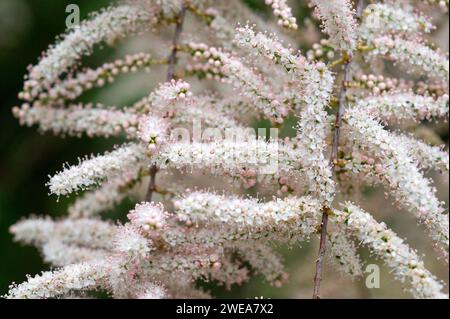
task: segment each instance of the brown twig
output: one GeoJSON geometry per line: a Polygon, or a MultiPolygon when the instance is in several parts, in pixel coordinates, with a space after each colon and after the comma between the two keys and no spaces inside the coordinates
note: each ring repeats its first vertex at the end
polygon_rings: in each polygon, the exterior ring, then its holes
{"type": "MultiPolygon", "coordinates": [[[[340,136],[340,129],[342,121],[342,118],[345,112],[346,98],[347,88],[346,84],[351,80],[351,75],[350,70],[353,57],[353,53],[343,53],[344,65],[344,73],[340,88],[339,97],[339,107],[336,116],[332,147],[329,164],[333,172],[335,167],[335,161],[338,153],[340,136]]],[[[322,278],[322,272],[323,262],[326,251],[327,228],[329,212],[331,211],[329,207],[324,207],[322,211],[322,219],[320,233],[320,240],[318,257],[316,263],[316,270],[314,280],[313,299],[320,299],[320,286],[322,278]]],[[[360,20],[364,4],[364,0],[359,0],[356,9],[356,18],[360,20]]]]}
{"type": "MultiPolygon", "coordinates": [[[[174,35],[172,41],[172,47],[170,55],[168,59],[169,63],[168,62],[168,67],[166,80],[169,81],[174,78],[174,72],[177,56],[179,39],[183,29],[184,20],[185,18],[186,8],[183,4],[177,18],[174,35]]],[[[150,169],[150,180],[145,198],[145,201],[150,202],[153,194],[156,189],[156,176],[158,169],[156,165],[152,165],[150,169]]]]}

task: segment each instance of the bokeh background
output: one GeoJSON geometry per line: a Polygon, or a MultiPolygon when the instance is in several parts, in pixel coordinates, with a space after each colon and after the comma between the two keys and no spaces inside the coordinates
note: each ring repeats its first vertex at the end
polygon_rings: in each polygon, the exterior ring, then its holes
{"type": "MultiPolygon", "coordinates": [[[[9,226],[25,216],[47,214],[55,217],[65,214],[67,206],[74,198],[56,198],[49,195],[45,184],[48,180],[48,175],[60,170],[64,162],[75,163],[77,157],[92,153],[98,153],[111,148],[118,140],[75,138],[62,138],[47,134],[42,135],[33,128],[20,127],[11,114],[11,108],[18,103],[17,94],[20,90],[27,65],[36,63],[38,57],[54,40],[56,36],[65,31],[66,6],[71,3],[79,4],[82,19],[90,13],[112,2],[105,0],[0,0],[0,295],[6,293],[9,283],[23,281],[26,274],[35,274],[48,268],[35,248],[14,243],[8,231],[9,226]]],[[[235,287],[225,292],[213,285],[207,286],[220,298],[261,296],[273,298],[310,298],[318,243],[315,239],[291,249],[279,248],[285,257],[291,280],[282,288],[272,288],[257,277],[241,287],[235,287]]],[[[391,206],[380,189],[369,189],[365,192],[368,198],[362,206],[372,211],[378,220],[383,220],[421,254],[425,254],[426,266],[448,284],[448,268],[436,260],[436,255],[422,229],[409,214],[401,212],[391,206]]],[[[341,275],[327,263],[323,281],[322,296],[329,298],[409,298],[398,283],[394,281],[386,268],[378,262],[371,259],[367,251],[361,250],[362,257],[381,266],[381,287],[377,289],[365,289],[364,280],[352,281],[341,275]]],[[[106,103],[125,104],[150,91],[153,83],[158,81],[158,72],[149,74],[153,79],[142,77],[127,86],[126,77],[107,90],[89,92],[84,98],[88,101],[100,101],[106,103]]],[[[142,46],[141,39],[130,43],[126,47],[104,48],[85,61],[87,65],[98,65],[130,50],[134,51],[142,46]]],[[[313,42],[318,36],[318,29],[306,18],[310,10],[301,4],[294,7],[300,23],[299,39],[304,43],[313,42]]],[[[448,203],[448,174],[434,175],[440,198],[448,203]]],[[[266,18],[270,18],[270,13],[263,4],[263,0],[246,0],[247,6],[266,18]]],[[[448,17],[440,26],[438,40],[441,47],[448,52],[448,17]]],[[[448,124],[433,126],[436,136],[448,144],[448,124]]],[[[114,218],[121,215],[131,207],[133,203],[125,201],[110,217],[114,218]]]]}

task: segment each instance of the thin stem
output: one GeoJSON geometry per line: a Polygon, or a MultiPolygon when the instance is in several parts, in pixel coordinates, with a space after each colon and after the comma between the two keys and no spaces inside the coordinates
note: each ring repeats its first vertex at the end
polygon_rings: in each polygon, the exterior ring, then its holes
{"type": "MultiPolygon", "coordinates": [[[[170,55],[168,59],[168,67],[166,79],[168,82],[174,78],[174,72],[177,56],[179,39],[182,32],[185,17],[186,8],[183,4],[177,18],[174,35],[172,41],[172,47],[170,55]]],[[[152,165],[150,169],[150,180],[145,198],[145,201],[150,202],[154,193],[156,189],[156,176],[158,169],[156,165],[152,165]]]]}
{"type": "Polygon", "coordinates": [[[321,226],[320,241],[318,257],[316,261],[316,269],[314,281],[313,299],[320,299],[319,293],[320,291],[320,287],[322,272],[323,261],[325,256],[326,250],[327,225],[328,223],[328,208],[324,207],[322,211],[322,219],[321,226]]]}
{"type": "Polygon", "coordinates": [[[346,62],[346,57],[343,57],[339,59],[329,63],[327,66],[330,70],[331,69],[339,65],[347,63],[346,62]]]}
{"type": "Polygon", "coordinates": [[[175,29],[175,31],[172,42],[172,50],[169,59],[169,65],[167,73],[167,81],[169,81],[173,79],[174,73],[174,68],[176,63],[176,59],[178,50],[178,45],[181,33],[182,33],[185,15],[186,11],[186,6],[182,5],[177,21],[175,29]]]}
{"type": "MultiPolygon", "coordinates": [[[[351,79],[351,65],[353,57],[353,53],[343,53],[344,65],[344,72],[339,94],[339,107],[336,114],[334,134],[333,137],[332,147],[329,164],[333,172],[334,170],[339,147],[340,137],[340,130],[343,116],[345,112],[347,85],[346,85],[351,79]]],[[[326,251],[328,216],[330,212],[330,207],[324,207],[322,211],[322,219],[320,233],[320,240],[318,257],[316,263],[316,270],[314,280],[313,299],[320,299],[320,286],[322,278],[322,273],[323,263],[326,251]]],[[[356,9],[356,18],[360,20],[364,5],[364,0],[359,0],[356,9]]]]}

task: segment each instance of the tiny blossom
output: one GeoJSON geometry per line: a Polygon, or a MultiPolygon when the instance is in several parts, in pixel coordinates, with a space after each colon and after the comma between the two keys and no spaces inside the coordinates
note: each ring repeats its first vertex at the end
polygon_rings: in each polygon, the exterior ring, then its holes
{"type": "Polygon", "coordinates": [[[112,177],[132,167],[141,161],[145,159],[145,152],[140,144],[129,144],[104,155],[95,157],[81,161],[79,165],[68,167],[52,177],[48,183],[51,193],[58,195],[66,195],[77,190],[82,190],[92,186],[97,185],[110,177],[112,177]]]}
{"type": "Polygon", "coordinates": [[[153,103],[158,106],[164,105],[164,103],[159,101],[167,101],[179,99],[182,99],[193,94],[189,91],[190,87],[189,83],[182,80],[177,81],[173,80],[169,82],[160,86],[150,98],[153,103]]]}
{"type": "Polygon", "coordinates": [[[266,5],[270,6],[273,10],[273,14],[278,18],[278,24],[281,26],[292,29],[296,29],[298,28],[295,17],[293,17],[292,13],[292,9],[287,5],[287,1],[285,0],[265,0],[266,5]]]}
{"type": "Polygon", "coordinates": [[[188,97],[192,97],[192,93],[190,90],[190,84],[182,80],[174,81],[176,80],[172,80],[165,83],[160,84],[150,96],[139,101],[135,104],[133,108],[139,111],[154,114],[155,112],[164,114],[165,112],[169,111],[169,107],[179,101],[184,100],[188,97]]]}
{"type": "Polygon", "coordinates": [[[161,204],[147,203],[136,204],[136,208],[127,215],[131,223],[145,234],[151,234],[151,232],[155,230],[159,231],[166,226],[166,219],[168,218],[167,214],[161,204]]]}
{"type": "Polygon", "coordinates": [[[139,121],[138,134],[139,138],[148,145],[149,151],[154,152],[166,142],[169,128],[169,123],[164,119],[159,117],[151,116],[142,117],[139,121]]]}
{"type": "Polygon", "coordinates": [[[139,233],[136,228],[133,227],[129,224],[121,227],[117,230],[117,234],[114,240],[114,250],[120,253],[129,254],[135,256],[141,257],[145,257],[151,250],[150,242],[139,233]]]}
{"type": "Polygon", "coordinates": [[[441,291],[443,286],[429,271],[425,269],[423,263],[414,251],[410,248],[392,231],[388,229],[384,223],[377,223],[372,216],[351,203],[346,203],[343,211],[335,211],[334,219],[343,224],[348,231],[364,244],[368,246],[375,255],[384,260],[388,267],[392,269],[394,276],[402,282],[405,282],[410,285],[409,291],[417,298],[442,298],[446,299],[449,297],[441,291]]]}
{"type": "Polygon", "coordinates": [[[329,35],[329,39],[331,43],[342,50],[350,52],[354,50],[356,46],[356,39],[357,35],[356,30],[357,26],[351,2],[347,0],[336,0],[332,1],[326,0],[310,0],[310,4],[315,7],[315,13],[322,21],[323,31],[329,35]]]}

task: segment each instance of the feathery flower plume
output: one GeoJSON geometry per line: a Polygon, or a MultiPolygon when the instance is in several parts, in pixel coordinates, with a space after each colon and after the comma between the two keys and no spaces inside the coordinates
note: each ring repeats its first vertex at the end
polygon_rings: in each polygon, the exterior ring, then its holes
{"type": "Polygon", "coordinates": [[[19,119],[20,123],[27,126],[38,125],[41,132],[51,131],[56,135],[65,135],[81,137],[84,133],[89,137],[103,136],[107,137],[120,135],[124,135],[134,137],[138,120],[138,115],[113,108],[100,105],[95,106],[78,104],[70,106],[66,108],[52,108],[44,106],[37,106],[29,107],[31,105],[24,103],[21,108],[17,107],[13,109],[14,116],[19,119]]]}
{"type": "Polygon", "coordinates": [[[145,151],[141,144],[128,144],[109,153],[81,161],[79,165],[68,167],[52,177],[48,183],[51,193],[58,195],[65,195],[78,190],[83,190],[101,183],[106,180],[132,168],[135,165],[146,159],[145,151]]]}
{"type": "Polygon", "coordinates": [[[391,268],[396,278],[402,282],[410,286],[408,290],[417,298],[448,298],[448,296],[442,292],[442,285],[429,271],[425,269],[423,263],[414,251],[410,248],[392,231],[388,229],[384,223],[377,223],[372,216],[351,203],[346,203],[342,212],[336,210],[334,218],[338,223],[342,223],[350,234],[354,236],[364,244],[368,246],[375,255],[384,260],[387,266],[391,268]]]}
{"type": "Polygon", "coordinates": [[[354,10],[350,1],[346,0],[335,0],[331,1],[325,0],[310,0],[310,4],[315,7],[315,13],[322,21],[323,31],[329,35],[329,39],[333,45],[344,51],[351,52],[355,49],[357,40],[356,23],[354,10]]]}
{"type": "Polygon", "coordinates": [[[265,203],[258,203],[258,201],[253,199],[244,199],[237,197],[227,197],[210,193],[194,192],[183,197],[177,200],[174,204],[176,209],[176,213],[179,219],[186,222],[213,224],[220,224],[225,223],[232,228],[236,235],[229,236],[238,236],[243,239],[246,238],[264,238],[276,241],[292,242],[296,238],[307,238],[311,233],[315,232],[321,207],[319,202],[310,197],[278,199],[265,203]],[[273,229],[278,229],[274,233],[273,229]]]}
{"type": "Polygon", "coordinates": [[[420,15],[413,11],[413,7],[401,8],[392,5],[381,3],[377,3],[375,4],[369,4],[365,9],[363,13],[363,19],[364,21],[360,29],[360,37],[364,39],[371,39],[382,34],[390,34],[395,33],[407,36],[414,36],[424,32],[428,33],[432,31],[434,27],[427,17],[420,15]]]}
{"type": "Polygon", "coordinates": [[[142,53],[132,55],[128,55],[123,59],[119,59],[110,63],[106,63],[100,67],[95,69],[86,69],[76,74],[75,76],[69,75],[68,78],[53,86],[45,92],[31,91],[25,85],[25,91],[19,94],[19,97],[29,102],[38,97],[37,103],[44,105],[55,103],[62,103],[66,100],[74,100],[87,90],[98,87],[103,87],[105,84],[114,82],[115,78],[121,74],[134,73],[141,69],[149,70],[151,65],[155,63],[150,54],[142,53]]]}
{"type": "Polygon", "coordinates": [[[387,121],[420,121],[425,119],[430,120],[448,117],[449,109],[449,98],[446,94],[436,99],[429,96],[425,96],[414,94],[410,92],[406,92],[402,93],[385,94],[378,96],[370,96],[357,102],[355,108],[365,109],[368,114],[387,121]]]}
{"type": "Polygon", "coordinates": [[[174,143],[167,146],[155,157],[155,162],[160,168],[195,169],[204,170],[219,175],[226,175],[237,176],[244,174],[250,178],[256,178],[258,174],[278,176],[291,174],[295,169],[299,169],[303,163],[299,162],[297,151],[290,146],[279,143],[275,141],[266,142],[259,139],[252,141],[231,141],[204,143],[198,142],[188,143],[184,142],[174,143]]]}
{"type": "Polygon", "coordinates": [[[369,55],[382,55],[387,57],[402,65],[410,72],[424,73],[431,78],[437,78],[442,80],[448,82],[449,78],[449,61],[441,52],[433,50],[427,46],[415,41],[405,40],[398,37],[387,36],[375,37],[371,42],[374,46],[374,50],[370,51],[369,55]]]}
{"type": "Polygon", "coordinates": [[[112,178],[98,188],[94,190],[86,192],[73,203],[68,209],[69,218],[93,218],[104,212],[113,210],[115,206],[122,202],[126,198],[133,195],[134,186],[140,182],[141,176],[147,165],[140,163],[129,170],[122,173],[116,177],[112,178]]]}
{"type": "Polygon", "coordinates": [[[304,57],[292,54],[291,50],[285,48],[277,39],[261,33],[256,34],[251,27],[247,26],[237,29],[237,35],[235,39],[239,44],[250,49],[256,49],[258,53],[284,68],[287,73],[294,73],[300,80],[298,84],[301,95],[301,101],[299,107],[300,111],[299,120],[297,124],[298,155],[302,162],[311,190],[314,195],[323,199],[329,205],[333,199],[334,183],[331,178],[331,171],[324,155],[325,147],[325,138],[327,130],[327,117],[326,108],[329,102],[333,85],[333,78],[330,72],[323,63],[307,63],[304,57]]]}
{"type": "Polygon", "coordinates": [[[448,216],[435,194],[435,189],[430,185],[430,181],[421,174],[417,166],[408,153],[408,149],[398,143],[396,138],[383,128],[378,122],[373,119],[368,117],[365,110],[356,108],[348,111],[345,117],[350,130],[351,137],[357,146],[368,151],[374,156],[382,161],[382,165],[379,169],[379,173],[386,182],[399,205],[410,211],[426,226],[431,237],[443,251],[444,254],[448,255],[449,243],[449,225],[448,216]]]}
{"type": "Polygon", "coordinates": [[[403,148],[407,149],[410,155],[421,168],[426,169],[433,169],[443,171],[449,171],[449,154],[446,150],[445,152],[442,147],[434,146],[428,144],[417,139],[412,136],[403,135],[399,135],[393,138],[397,140],[397,141],[403,148]]]}
{"type": "Polygon", "coordinates": [[[100,13],[91,20],[83,23],[68,33],[61,42],[50,48],[40,62],[30,70],[30,76],[25,86],[25,91],[30,90],[32,96],[35,96],[34,91],[39,91],[48,84],[55,82],[59,75],[67,71],[84,55],[90,54],[95,44],[142,31],[150,27],[155,22],[155,12],[143,11],[140,6],[126,5],[109,8],[100,13]]]}
{"type": "Polygon", "coordinates": [[[357,247],[350,237],[346,234],[345,230],[342,225],[335,223],[334,228],[332,232],[328,234],[328,242],[330,246],[330,253],[329,258],[333,264],[337,265],[342,273],[349,275],[352,278],[357,278],[363,276],[363,270],[362,266],[363,264],[357,250],[357,247]]]}
{"type": "Polygon", "coordinates": [[[57,239],[55,240],[51,240],[42,245],[41,252],[43,256],[43,259],[45,262],[57,267],[62,267],[68,265],[85,262],[90,262],[96,260],[100,260],[106,258],[108,255],[108,251],[103,249],[94,249],[81,246],[74,245],[70,245],[63,243],[57,239]]]}
{"type": "Polygon", "coordinates": [[[203,43],[195,43],[191,42],[187,44],[187,49],[196,59],[206,59],[208,63],[213,65],[220,69],[222,73],[228,77],[229,81],[233,87],[246,97],[250,99],[257,99],[253,103],[257,109],[270,119],[278,123],[283,123],[283,117],[287,116],[289,112],[288,108],[281,104],[277,99],[275,95],[263,80],[251,70],[244,65],[240,60],[225,52],[214,47],[209,47],[203,43]]]}
{"type": "Polygon", "coordinates": [[[53,221],[48,218],[35,218],[22,221],[12,226],[10,230],[13,235],[15,240],[24,243],[40,246],[52,240],[57,240],[62,243],[76,245],[93,248],[109,249],[116,233],[116,229],[114,225],[110,223],[98,220],[89,219],[85,219],[53,221]]]}

